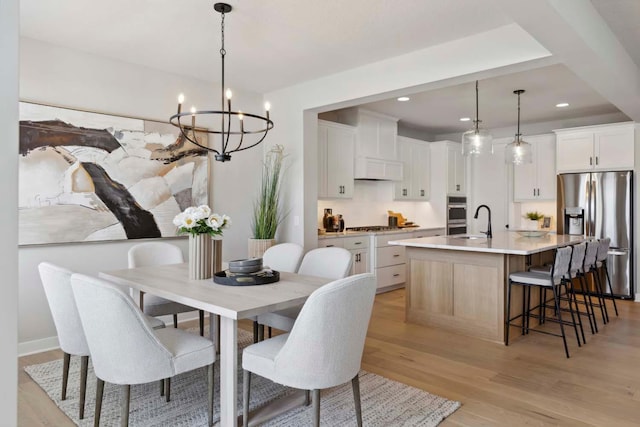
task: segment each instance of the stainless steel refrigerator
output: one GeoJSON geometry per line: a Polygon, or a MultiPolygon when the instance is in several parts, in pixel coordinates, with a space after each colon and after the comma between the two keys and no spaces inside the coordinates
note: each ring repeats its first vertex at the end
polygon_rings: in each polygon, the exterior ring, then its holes
{"type": "Polygon", "coordinates": [[[557,226],[558,234],[569,234],[569,217],[565,223],[565,215],[568,211],[573,215],[572,232],[576,232],[575,224],[580,224],[585,235],[597,238],[611,237],[611,245],[608,257],[608,269],[611,276],[613,295],[622,298],[634,298],[633,273],[633,232],[634,228],[633,203],[633,171],[613,171],[608,172],[575,173],[559,174],[557,178],[557,226]],[[582,222],[578,217],[577,212],[583,213],[582,222]]]}

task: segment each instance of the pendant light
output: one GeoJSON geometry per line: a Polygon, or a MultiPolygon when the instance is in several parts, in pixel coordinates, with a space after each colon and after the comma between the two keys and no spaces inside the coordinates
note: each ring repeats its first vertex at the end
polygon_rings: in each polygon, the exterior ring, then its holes
{"type": "Polygon", "coordinates": [[[253,114],[239,111],[232,111],[231,106],[232,91],[225,87],[225,59],[226,51],[224,45],[224,36],[225,14],[231,12],[232,6],[225,3],[216,3],[213,9],[221,15],[221,47],[220,51],[221,61],[221,105],[220,110],[198,110],[193,106],[189,112],[182,112],[182,105],[185,99],[181,93],[178,97],[177,113],[170,117],[170,123],[179,129],[182,136],[195,145],[214,153],[215,160],[222,162],[230,161],[232,153],[242,151],[254,147],[262,142],[274,125],[269,115],[270,103],[265,103],[265,115],[253,114]],[[196,131],[220,136],[220,149],[213,148],[200,142],[196,137],[196,131]],[[220,128],[196,128],[196,117],[205,117],[203,116],[216,117],[220,120],[220,128]],[[253,140],[245,142],[245,137],[253,140]]]}
{"type": "Polygon", "coordinates": [[[493,154],[492,138],[491,134],[485,129],[480,128],[481,119],[479,121],[478,90],[478,81],[476,81],[476,114],[474,122],[474,128],[464,133],[462,137],[462,154],[466,156],[477,156],[481,154],[493,154]]]}
{"type": "Polygon", "coordinates": [[[505,162],[517,165],[532,163],[532,148],[531,144],[524,141],[520,132],[520,95],[526,91],[521,89],[512,92],[518,96],[517,132],[514,141],[507,145],[505,149],[505,162]]]}

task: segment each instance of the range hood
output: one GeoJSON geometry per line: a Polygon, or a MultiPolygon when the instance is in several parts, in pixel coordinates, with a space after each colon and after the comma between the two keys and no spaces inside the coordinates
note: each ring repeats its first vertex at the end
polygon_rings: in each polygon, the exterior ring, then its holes
{"type": "Polygon", "coordinates": [[[402,181],[403,177],[403,163],[399,161],[386,160],[368,157],[356,157],[355,162],[355,174],[354,179],[359,180],[373,180],[396,181],[402,181]]]}

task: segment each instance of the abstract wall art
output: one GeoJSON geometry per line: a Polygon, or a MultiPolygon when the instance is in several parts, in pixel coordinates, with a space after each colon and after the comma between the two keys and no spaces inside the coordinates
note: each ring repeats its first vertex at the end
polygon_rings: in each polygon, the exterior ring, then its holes
{"type": "MultiPolygon", "coordinates": [[[[174,127],[166,123],[101,114],[23,102],[20,106],[19,175],[19,243],[25,245],[149,238],[176,236],[176,228],[172,223],[173,217],[188,206],[208,204],[209,162],[207,152],[185,140],[174,127]]],[[[202,143],[206,145],[206,132],[197,135],[202,143]]]]}

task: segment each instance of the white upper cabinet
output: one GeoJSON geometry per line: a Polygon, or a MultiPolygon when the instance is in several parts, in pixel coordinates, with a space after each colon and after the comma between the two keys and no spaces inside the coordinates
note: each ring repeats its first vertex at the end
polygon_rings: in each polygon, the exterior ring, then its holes
{"type": "Polygon", "coordinates": [[[430,170],[430,148],[429,143],[422,141],[400,136],[397,136],[397,148],[398,158],[403,164],[404,171],[403,180],[395,183],[395,200],[408,200],[425,201],[429,200],[430,170]]]}
{"type": "Polygon", "coordinates": [[[448,183],[447,190],[449,194],[466,194],[466,188],[465,181],[466,177],[465,166],[465,159],[462,153],[461,144],[450,142],[448,145],[447,168],[448,166],[448,183]]]}
{"type": "Polygon", "coordinates": [[[557,172],[575,172],[593,170],[621,170],[634,168],[634,145],[636,124],[630,122],[622,123],[569,129],[555,130],[557,137],[557,172]]]}
{"type": "Polygon", "coordinates": [[[353,127],[325,121],[318,121],[318,197],[334,199],[339,198],[352,198],[354,186],[354,151],[356,132],[353,127]]]}
{"type": "Polygon", "coordinates": [[[396,153],[397,119],[386,116],[376,113],[363,110],[358,110],[357,140],[356,149],[356,157],[366,157],[393,161],[397,160],[396,153]]]}
{"type": "Polygon", "coordinates": [[[514,201],[547,200],[556,200],[556,161],[555,163],[556,150],[555,135],[551,134],[546,135],[530,136],[523,137],[524,141],[529,142],[532,146],[532,156],[533,160],[531,164],[518,165],[514,165],[514,201]]]}

